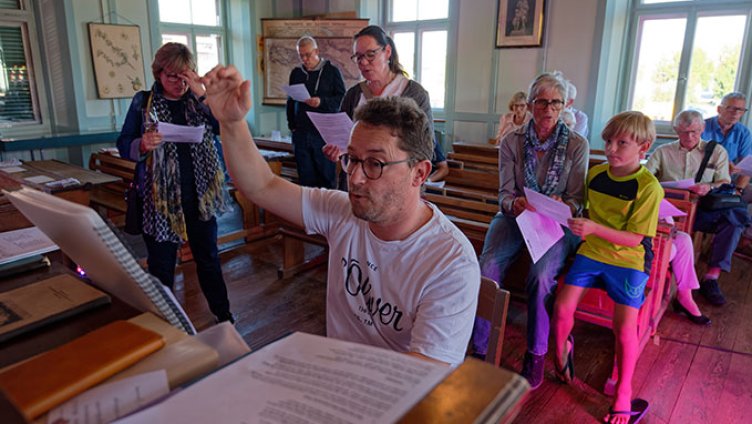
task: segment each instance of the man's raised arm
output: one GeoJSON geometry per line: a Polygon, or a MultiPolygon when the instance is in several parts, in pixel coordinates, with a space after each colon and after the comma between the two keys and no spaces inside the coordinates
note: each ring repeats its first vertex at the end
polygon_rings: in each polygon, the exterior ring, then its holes
{"type": "Polygon", "coordinates": [[[279,177],[273,174],[255,145],[245,118],[251,106],[250,91],[250,82],[244,79],[233,65],[225,67],[218,65],[201,79],[206,88],[207,103],[213,114],[220,124],[221,136],[225,159],[233,181],[247,198],[259,206],[295,224],[303,226],[301,187],[279,177]]]}

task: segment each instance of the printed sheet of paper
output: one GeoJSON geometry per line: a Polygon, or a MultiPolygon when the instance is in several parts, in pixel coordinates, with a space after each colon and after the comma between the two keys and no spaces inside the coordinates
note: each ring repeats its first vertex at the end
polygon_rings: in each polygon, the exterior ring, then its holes
{"type": "Polygon", "coordinates": [[[325,113],[307,112],[309,117],[327,144],[332,144],[338,147],[342,152],[346,151],[349,143],[350,133],[353,126],[353,122],[346,113],[342,112],[338,113],[325,113]]]}
{"type": "Polygon", "coordinates": [[[568,219],[572,218],[570,207],[566,204],[530,189],[524,187],[524,192],[528,203],[536,209],[536,212],[544,215],[552,219],[562,225],[568,227],[568,219]]]}
{"type": "Polygon", "coordinates": [[[677,217],[686,216],[687,214],[680,210],[666,199],[662,199],[662,200],[659,206],[659,219],[667,217],[677,217]]]}
{"type": "Polygon", "coordinates": [[[159,370],[142,374],[107,384],[97,386],[77,396],[48,413],[47,424],[53,424],[60,422],[98,424],[106,424],[130,413],[167,394],[169,390],[167,375],[164,370],[159,370]]]}
{"type": "Polygon", "coordinates": [[[524,210],[516,219],[526,245],[527,249],[531,256],[533,263],[536,263],[554,244],[564,236],[564,232],[559,223],[544,215],[536,212],[524,210]]]}
{"type": "Polygon", "coordinates": [[[8,167],[4,167],[0,168],[3,172],[10,173],[24,172],[27,171],[25,168],[18,166],[6,166],[8,167]]]}
{"type": "Polygon", "coordinates": [[[394,422],[403,415],[451,372],[453,368],[387,350],[303,333],[294,333],[219,370],[157,405],[118,421],[122,424],[167,422],[182,423],[318,423],[325,422],[382,423],[394,422]]]}
{"type": "Polygon", "coordinates": [[[55,181],[54,179],[48,176],[44,175],[35,175],[37,176],[33,176],[25,178],[23,179],[26,181],[37,184],[43,184],[48,182],[55,181]]]}
{"type": "Polygon", "coordinates": [[[683,189],[685,190],[692,186],[696,184],[693,179],[682,179],[684,180],[670,181],[666,181],[660,182],[661,186],[666,188],[679,189],[683,189]]]}
{"type": "Polygon", "coordinates": [[[203,139],[203,135],[205,127],[203,124],[197,127],[173,124],[164,122],[159,122],[157,126],[157,130],[163,137],[163,142],[200,143],[203,139]]]}
{"type": "Polygon", "coordinates": [[[44,234],[41,230],[36,227],[30,227],[21,229],[0,233],[0,265],[24,258],[57,250],[58,246],[44,234]]]}
{"type": "Polygon", "coordinates": [[[307,89],[304,84],[300,83],[301,84],[287,85],[283,85],[282,87],[289,97],[296,101],[303,102],[311,98],[309,93],[307,89]]]}
{"type": "Polygon", "coordinates": [[[740,161],[740,162],[735,165],[737,172],[743,175],[752,176],[752,154],[751,156],[747,156],[740,161]]]}

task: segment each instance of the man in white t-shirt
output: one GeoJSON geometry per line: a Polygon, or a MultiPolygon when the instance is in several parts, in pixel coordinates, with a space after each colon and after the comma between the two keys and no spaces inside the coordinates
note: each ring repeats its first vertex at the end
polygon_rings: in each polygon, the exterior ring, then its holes
{"type": "Polygon", "coordinates": [[[204,77],[209,104],[222,129],[222,139],[229,168],[235,183],[252,202],[289,221],[305,227],[307,232],[325,235],[330,246],[327,299],[327,336],[377,346],[451,364],[462,363],[471,332],[476,309],[480,278],[479,266],[472,247],[466,238],[436,207],[420,199],[421,186],[430,173],[433,144],[428,118],[411,99],[394,97],[373,99],[357,110],[349,146],[341,159],[343,168],[348,174],[348,192],[300,187],[273,174],[255,146],[244,118],[250,108],[249,85],[233,66],[216,68],[204,77]]]}

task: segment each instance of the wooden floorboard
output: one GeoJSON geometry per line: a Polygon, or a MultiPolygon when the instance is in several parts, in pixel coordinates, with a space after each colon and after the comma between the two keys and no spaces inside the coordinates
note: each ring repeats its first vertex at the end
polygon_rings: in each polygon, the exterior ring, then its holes
{"type": "MultiPolygon", "coordinates": [[[[698,298],[701,309],[714,320],[710,327],[699,327],[669,310],[658,329],[657,338],[650,341],[638,362],[632,391],[652,404],[644,423],[741,423],[752,414],[752,293],[750,286],[752,263],[735,257],[732,272],[721,277],[721,286],[729,301],[727,306],[713,307],[698,298]]],[[[251,347],[257,349],[295,330],[325,335],[326,265],[283,280],[277,279],[277,269],[282,259],[280,240],[271,239],[246,245],[221,254],[223,272],[227,283],[233,312],[237,319],[236,328],[251,347]]],[[[570,387],[557,382],[553,370],[552,354],[547,356],[544,384],[527,398],[515,423],[598,423],[606,413],[612,400],[601,392],[612,367],[614,340],[611,330],[578,321],[574,330],[576,383],[570,387]]],[[[195,278],[195,268],[191,262],[179,266],[176,281],[176,295],[198,328],[205,328],[214,324],[195,278]]],[[[503,366],[516,372],[520,371],[526,347],[526,305],[512,301],[509,312],[503,355],[503,366]]],[[[307,257],[317,254],[321,249],[310,245],[305,253],[307,257]]]]}

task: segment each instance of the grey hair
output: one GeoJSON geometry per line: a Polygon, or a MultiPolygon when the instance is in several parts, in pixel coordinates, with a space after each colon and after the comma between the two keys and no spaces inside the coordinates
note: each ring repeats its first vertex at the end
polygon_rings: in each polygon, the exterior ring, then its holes
{"type": "Polygon", "coordinates": [[[558,91],[561,96],[563,101],[566,103],[568,99],[567,95],[568,87],[566,80],[562,77],[561,73],[542,73],[535,78],[531,83],[528,90],[528,103],[532,103],[543,90],[550,89],[554,89],[558,91]]]}
{"type": "Polygon", "coordinates": [[[725,95],[724,95],[721,101],[721,105],[725,105],[728,101],[733,100],[739,100],[747,102],[746,101],[746,97],[743,93],[739,92],[731,92],[725,95]]]}
{"type": "Polygon", "coordinates": [[[695,122],[698,122],[704,126],[704,119],[702,115],[699,111],[692,109],[687,109],[678,113],[675,117],[672,123],[673,127],[677,128],[680,126],[688,126],[695,122]]]}
{"type": "Polygon", "coordinates": [[[318,48],[316,40],[311,36],[309,35],[304,35],[297,40],[296,46],[298,49],[303,45],[312,45],[313,49],[318,48]]]}
{"type": "Polygon", "coordinates": [[[574,100],[577,96],[577,89],[575,85],[569,80],[567,80],[567,95],[568,99],[574,100]]]}

